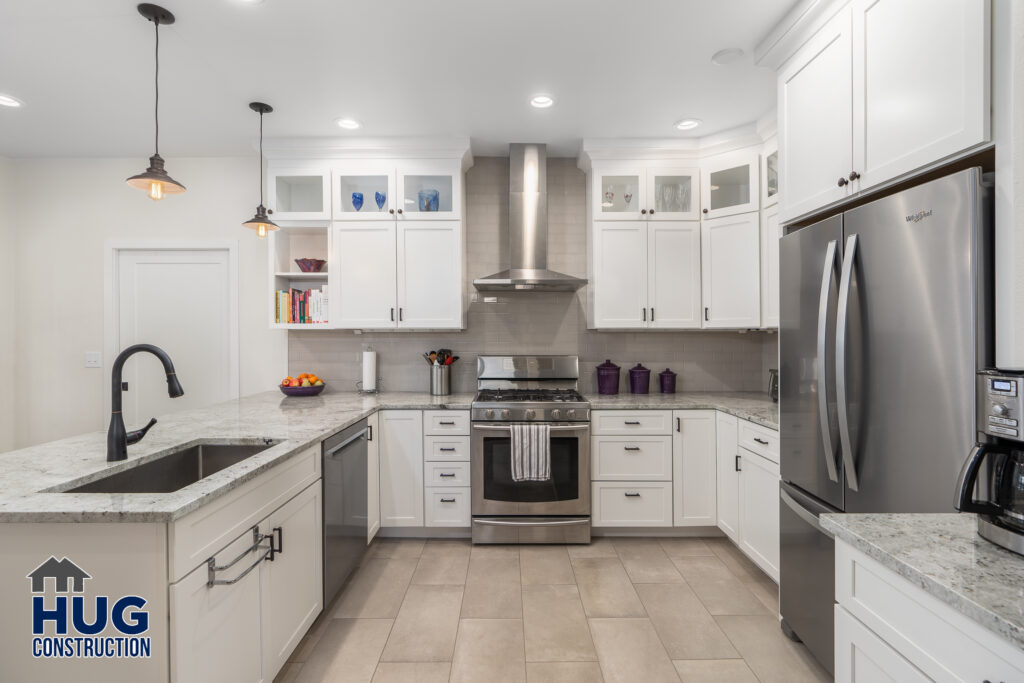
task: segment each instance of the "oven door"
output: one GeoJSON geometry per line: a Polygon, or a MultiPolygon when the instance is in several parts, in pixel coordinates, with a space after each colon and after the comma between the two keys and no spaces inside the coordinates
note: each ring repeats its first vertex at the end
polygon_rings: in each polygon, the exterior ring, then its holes
{"type": "Polygon", "coordinates": [[[590,515],[590,476],[589,423],[551,425],[550,445],[552,479],[545,482],[514,482],[511,475],[511,448],[510,425],[506,423],[472,423],[471,467],[472,485],[472,515],[590,515]]]}

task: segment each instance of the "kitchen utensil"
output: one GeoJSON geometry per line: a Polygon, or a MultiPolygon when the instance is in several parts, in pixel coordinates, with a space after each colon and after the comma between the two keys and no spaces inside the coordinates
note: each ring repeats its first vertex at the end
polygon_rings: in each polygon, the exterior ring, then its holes
{"type": "Polygon", "coordinates": [[[363,205],[364,201],[364,197],[363,193],[357,192],[353,192],[351,196],[352,198],[352,204],[356,211],[360,211],[363,205]]]}
{"type": "Polygon", "coordinates": [[[666,394],[672,394],[676,392],[676,385],[677,373],[674,372],[667,368],[659,374],[660,388],[661,393],[666,394]]]}
{"type": "Polygon", "coordinates": [[[320,272],[323,267],[326,263],[326,260],[310,258],[301,258],[294,260],[300,271],[309,273],[316,272],[320,272]]]}
{"type": "Polygon", "coordinates": [[[448,356],[445,360],[444,365],[448,366],[452,365],[455,359],[456,358],[452,356],[448,356]]]}
{"type": "Polygon", "coordinates": [[[428,364],[433,364],[433,361],[428,353],[424,352],[422,356],[428,364]]]}
{"type": "Polygon", "coordinates": [[[651,371],[638,362],[637,365],[629,370],[630,382],[630,390],[632,394],[648,394],[650,385],[650,375],[651,371]]]}
{"type": "Polygon", "coordinates": [[[620,366],[613,363],[608,359],[602,364],[597,366],[598,384],[598,393],[605,395],[613,395],[618,393],[619,389],[620,366]]]}

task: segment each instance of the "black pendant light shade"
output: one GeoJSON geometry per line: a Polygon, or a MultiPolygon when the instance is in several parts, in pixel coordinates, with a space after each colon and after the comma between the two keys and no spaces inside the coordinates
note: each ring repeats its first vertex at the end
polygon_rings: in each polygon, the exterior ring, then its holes
{"type": "Polygon", "coordinates": [[[174,24],[175,16],[165,9],[153,4],[144,3],[137,6],[138,12],[149,21],[154,22],[155,32],[155,103],[154,107],[155,137],[154,153],[150,158],[148,167],[145,172],[130,177],[125,181],[131,186],[146,191],[151,199],[160,200],[167,194],[177,194],[185,192],[186,188],[182,184],[170,177],[164,168],[164,161],[158,152],[159,132],[158,108],[159,104],[159,26],[174,24]]]}
{"type": "Polygon", "coordinates": [[[263,204],[263,156],[262,152],[263,132],[263,115],[272,112],[273,108],[267,104],[259,102],[251,102],[248,107],[260,115],[259,142],[260,193],[260,203],[257,208],[254,217],[244,222],[243,226],[257,231],[258,238],[264,238],[267,232],[276,230],[280,228],[268,218],[267,210],[263,204]]]}

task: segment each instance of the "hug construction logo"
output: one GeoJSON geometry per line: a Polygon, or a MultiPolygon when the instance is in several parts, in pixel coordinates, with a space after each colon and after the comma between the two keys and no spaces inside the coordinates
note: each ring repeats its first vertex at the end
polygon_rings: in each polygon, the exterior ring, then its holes
{"type": "Polygon", "coordinates": [[[88,659],[103,658],[116,659],[147,658],[151,656],[151,638],[145,634],[149,631],[149,612],[143,609],[148,602],[140,596],[126,595],[113,600],[108,596],[86,597],[85,583],[92,578],[87,572],[66,557],[59,560],[52,556],[26,576],[31,582],[32,616],[32,628],[31,651],[34,658],[79,658],[88,659]],[[55,636],[46,636],[47,622],[54,624],[55,636]],[[108,630],[109,625],[117,634],[99,635],[108,630]],[[47,594],[47,583],[52,584],[52,594],[47,594]]]}

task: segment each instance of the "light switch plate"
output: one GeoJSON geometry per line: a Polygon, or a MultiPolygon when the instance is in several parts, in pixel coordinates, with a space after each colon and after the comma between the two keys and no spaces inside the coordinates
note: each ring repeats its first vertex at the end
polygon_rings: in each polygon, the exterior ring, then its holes
{"type": "Polygon", "coordinates": [[[85,368],[102,368],[101,352],[85,352],[85,368]]]}

